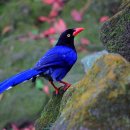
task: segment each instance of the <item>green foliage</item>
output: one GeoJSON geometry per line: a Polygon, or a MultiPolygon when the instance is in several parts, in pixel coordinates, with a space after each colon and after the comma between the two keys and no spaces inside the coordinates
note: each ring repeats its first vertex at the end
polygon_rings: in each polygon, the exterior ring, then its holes
{"type": "Polygon", "coordinates": [[[9,25],[13,25],[15,29],[16,32],[17,28],[19,28],[19,30],[23,33],[25,31],[29,30],[29,26],[30,27],[35,23],[38,16],[41,15],[46,15],[46,13],[50,10],[49,6],[43,5],[40,0],[36,1],[37,0],[33,0],[21,1],[13,0],[11,1],[10,1],[3,5],[0,6],[4,7],[0,10],[2,13],[1,18],[1,22],[0,27],[1,29],[5,26],[9,25]]]}
{"type": "Polygon", "coordinates": [[[42,89],[43,87],[43,82],[39,79],[37,79],[36,82],[36,88],[38,89],[42,89]]]}
{"type": "Polygon", "coordinates": [[[0,101],[0,129],[1,129],[6,125],[9,123],[15,123],[19,124],[19,125],[23,123],[23,122],[30,121],[30,122],[35,120],[40,116],[40,112],[47,102],[49,98],[47,95],[42,92],[39,91],[34,88],[31,87],[31,83],[24,83],[14,88],[9,91],[6,91],[1,100],[0,101]]]}

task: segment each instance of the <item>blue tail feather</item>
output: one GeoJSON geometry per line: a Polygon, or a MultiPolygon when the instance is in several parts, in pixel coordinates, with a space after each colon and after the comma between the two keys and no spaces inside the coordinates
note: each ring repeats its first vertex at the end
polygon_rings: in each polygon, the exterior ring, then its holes
{"type": "Polygon", "coordinates": [[[9,89],[9,88],[21,83],[32,78],[32,77],[36,76],[40,74],[40,72],[34,69],[28,69],[30,70],[26,70],[17,74],[13,76],[8,79],[7,79],[4,81],[0,83],[0,93],[3,93],[4,91],[9,89]]]}

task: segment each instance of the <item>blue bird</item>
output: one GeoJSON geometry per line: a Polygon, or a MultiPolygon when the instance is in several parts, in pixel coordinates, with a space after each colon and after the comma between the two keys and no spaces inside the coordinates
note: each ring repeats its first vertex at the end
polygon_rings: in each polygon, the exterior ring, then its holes
{"type": "Polygon", "coordinates": [[[83,28],[76,28],[74,29],[69,29],[63,32],[60,36],[56,45],[48,51],[45,54],[35,65],[33,68],[26,70],[15,75],[7,79],[0,83],[0,93],[3,93],[4,91],[9,89],[27,80],[33,79],[31,80],[35,81],[38,76],[45,77],[51,83],[55,90],[56,94],[60,93],[59,92],[59,88],[54,85],[54,81],[56,81],[60,83],[65,85],[64,90],[66,90],[72,85],[68,83],[63,81],[62,80],[70,70],[75,63],[77,59],[77,53],[74,44],[74,37],[82,31],[85,29],[83,28]]]}

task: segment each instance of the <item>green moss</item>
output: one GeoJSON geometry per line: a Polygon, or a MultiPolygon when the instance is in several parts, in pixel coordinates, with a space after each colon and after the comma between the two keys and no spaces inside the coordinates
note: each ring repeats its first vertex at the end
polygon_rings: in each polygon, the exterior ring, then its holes
{"type": "Polygon", "coordinates": [[[20,85],[9,91],[6,91],[3,95],[2,99],[0,101],[0,129],[2,129],[6,124],[14,122],[15,123],[19,124],[19,125],[25,122],[26,121],[31,121],[29,122],[36,120],[41,112],[43,107],[47,102],[49,99],[49,97],[42,92],[40,92],[40,91],[30,87],[29,84],[25,83],[24,82],[24,86],[20,85]]]}
{"type": "Polygon", "coordinates": [[[61,104],[60,115],[54,125],[52,126],[53,130],[61,129],[70,130],[75,129],[86,128],[91,130],[100,129],[110,129],[125,128],[129,127],[128,123],[130,120],[129,114],[130,105],[129,107],[130,99],[130,88],[128,87],[130,83],[129,76],[130,78],[130,64],[125,60],[121,57],[122,56],[109,54],[104,56],[97,60],[92,68],[82,80],[67,91],[64,95],[61,104]]]}
{"type": "Polygon", "coordinates": [[[123,9],[120,11],[115,15],[108,21],[105,23],[101,29],[101,40],[106,48],[109,52],[117,53],[121,55],[127,59],[129,62],[130,60],[130,53],[129,49],[130,51],[129,40],[129,30],[130,14],[129,16],[130,12],[130,7],[129,5],[127,6],[123,9]]]}
{"type": "Polygon", "coordinates": [[[60,105],[63,94],[57,95],[54,94],[49,101],[45,107],[41,114],[41,117],[37,120],[35,124],[36,128],[36,130],[42,130],[46,129],[53,123],[54,123],[59,113],[60,105]]]}

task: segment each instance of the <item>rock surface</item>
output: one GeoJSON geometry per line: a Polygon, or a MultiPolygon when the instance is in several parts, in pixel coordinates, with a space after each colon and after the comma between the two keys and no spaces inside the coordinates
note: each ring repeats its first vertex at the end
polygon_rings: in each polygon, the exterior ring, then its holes
{"type": "Polygon", "coordinates": [[[107,54],[109,53],[105,50],[97,52],[96,52],[92,54],[88,55],[81,59],[81,63],[83,64],[84,70],[86,72],[90,69],[91,69],[95,61],[102,56],[106,54],[107,54]]]}
{"type": "Polygon", "coordinates": [[[91,5],[92,12],[93,10],[95,14],[96,13],[102,16],[108,14],[106,15],[111,16],[118,12],[118,9],[122,2],[122,0],[108,0],[110,1],[106,0],[93,0],[92,7],[91,5]]]}
{"type": "Polygon", "coordinates": [[[44,110],[43,110],[41,115],[40,118],[38,118],[35,124],[36,130],[43,130],[45,128],[46,130],[50,130],[49,129],[52,125],[56,119],[59,113],[60,105],[62,99],[63,93],[61,93],[58,95],[53,94],[52,97],[44,108],[44,110]]]}
{"type": "Polygon", "coordinates": [[[129,61],[130,61],[130,1],[125,1],[127,2],[124,2],[122,9],[109,20],[106,22],[104,24],[101,30],[101,40],[104,45],[109,52],[117,53],[121,55],[129,61]]]}
{"type": "Polygon", "coordinates": [[[40,118],[36,123],[36,130],[42,130],[46,129],[51,130],[98,130],[96,129],[105,130],[126,130],[130,129],[130,112],[129,114],[130,106],[130,64],[123,58],[119,55],[113,54],[106,54],[97,60],[84,78],[79,82],[68,89],[64,95],[59,97],[53,96],[49,103],[45,108],[40,118]]]}

